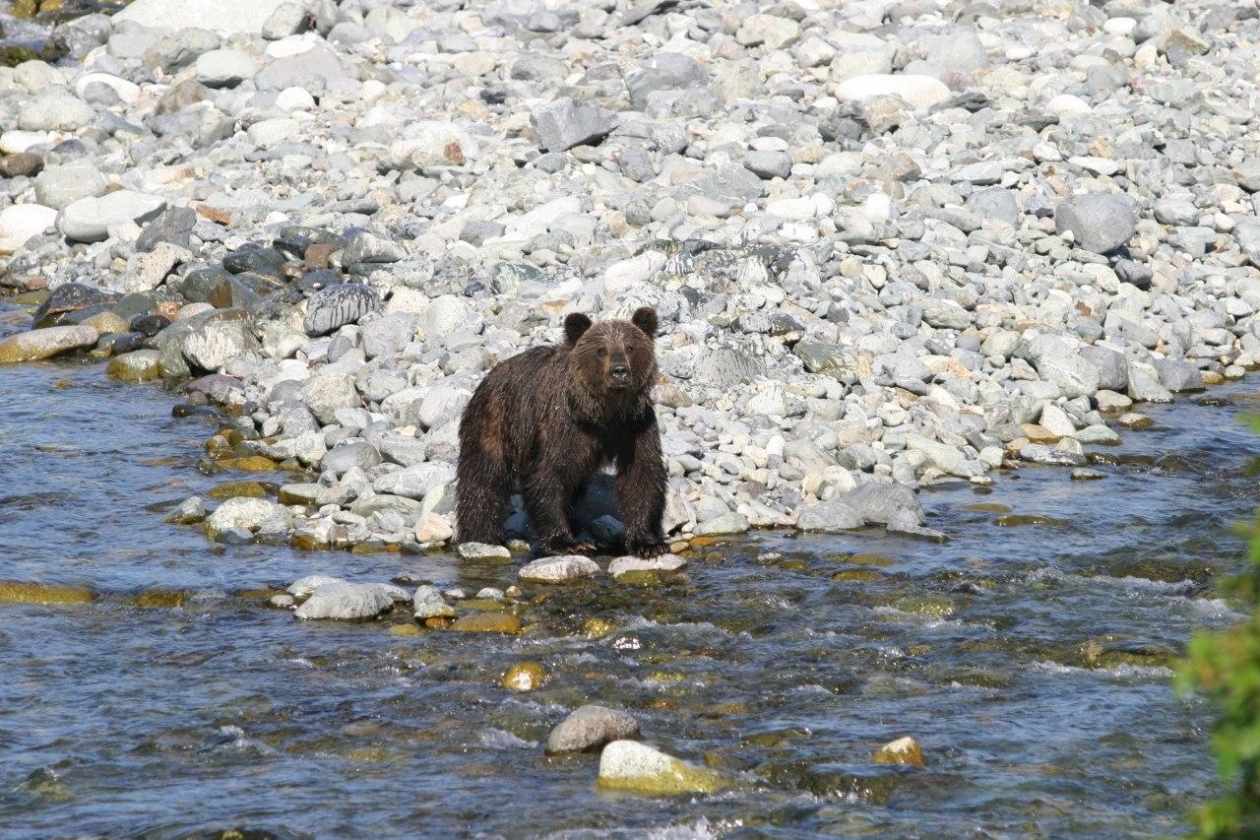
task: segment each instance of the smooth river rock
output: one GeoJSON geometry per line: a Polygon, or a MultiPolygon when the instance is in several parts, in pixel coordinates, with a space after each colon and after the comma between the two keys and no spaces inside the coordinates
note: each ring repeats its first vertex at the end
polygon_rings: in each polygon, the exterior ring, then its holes
{"type": "Polygon", "coordinates": [[[635,738],[639,732],[639,724],[633,716],[623,711],[589,703],[576,709],[551,731],[547,740],[546,753],[550,755],[596,749],[615,740],[635,738]]]}
{"type": "Polygon", "coordinates": [[[93,327],[83,325],[50,327],[16,334],[0,341],[0,364],[35,361],[45,359],[75,350],[89,348],[95,345],[99,334],[93,327]]]}
{"type": "Polygon", "coordinates": [[[624,791],[646,795],[673,795],[717,792],[728,785],[726,779],[716,772],[684,762],[656,749],[632,740],[617,740],[608,744],[601,754],[598,779],[598,786],[603,789],[624,791]]]}

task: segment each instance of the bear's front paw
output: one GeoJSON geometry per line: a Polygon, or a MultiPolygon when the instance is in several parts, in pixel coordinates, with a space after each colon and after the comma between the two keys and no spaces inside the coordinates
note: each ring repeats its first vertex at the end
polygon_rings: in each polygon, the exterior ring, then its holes
{"type": "Polygon", "coordinates": [[[595,553],[596,547],[592,544],[571,539],[556,539],[548,542],[545,547],[550,555],[585,555],[595,553]]]}
{"type": "Polygon", "coordinates": [[[670,553],[670,548],[668,544],[661,542],[649,542],[631,541],[628,545],[629,553],[642,558],[648,559],[664,555],[670,553]]]}

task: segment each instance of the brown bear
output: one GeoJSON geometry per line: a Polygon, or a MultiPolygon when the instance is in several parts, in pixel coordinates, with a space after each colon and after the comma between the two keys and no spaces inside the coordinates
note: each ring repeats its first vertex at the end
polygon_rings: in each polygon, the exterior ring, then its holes
{"type": "Polygon", "coordinates": [[[565,341],[561,346],[540,345],[496,365],[479,385],[461,417],[457,496],[457,527],[460,541],[502,544],[512,491],[519,486],[536,540],[547,554],[590,553],[595,546],[577,541],[569,516],[590,480],[604,465],[616,466],[615,489],[624,525],[626,550],[646,558],[668,552],[662,529],[667,477],[650,390],[657,377],[654,338],[659,324],[654,308],[641,307],[629,321],[611,320],[595,324],[585,315],[573,312],[564,321],[565,341]]]}

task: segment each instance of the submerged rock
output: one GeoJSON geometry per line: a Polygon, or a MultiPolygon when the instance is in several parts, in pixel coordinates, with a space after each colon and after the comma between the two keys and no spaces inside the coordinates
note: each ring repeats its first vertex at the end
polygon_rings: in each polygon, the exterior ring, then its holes
{"type": "Polygon", "coordinates": [[[323,619],[346,620],[364,620],[373,618],[392,609],[395,602],[408,600],[410,596],[405,590],[392,585],[377,583],[352,583],[342,581],[322,584],[314,588],[309,597],[295,612],[296,617],[304,620],[323,619]]]}

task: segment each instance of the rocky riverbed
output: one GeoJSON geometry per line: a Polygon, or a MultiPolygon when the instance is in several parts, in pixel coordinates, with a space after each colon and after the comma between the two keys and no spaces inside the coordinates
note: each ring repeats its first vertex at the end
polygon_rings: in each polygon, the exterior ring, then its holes
{"type": "MultiPolygon", "coordinates": [[[[456,4],[138,1],[119,14],[70,20],[53,34],[73,57],[60,67],[32,61],[0,72],[3,284],[36,303],[35,330],[0,343],[0,360],[19,361],[79,350],[110,358],[111,376],[185,383],[191,411],[222,410],[225,423],[205,447],[218,466],[296,471],[272,499],[227,499],[206,521],[211,539],[426,550],[450,542],[457,420],[480,376],[498,360],[558,335],[564,313],[622,318],[645,303],[661,313],[659,406],[671,480],[665,527],[679,541],[773,526],[829,533],[870,526],[941,540],[911,489],[958,479],[986,485],[996,470],[1031,462],[1084,468],[1090,447],[1118,441],[1111,423],[1141,424],[1133,408],[1237,377],[1260,360],[1257,86],[1260,28],[1255,8],[1231,2],[982,4],[899,2],[745,4],[504,2],[467,10],[456,4]]],[[[584,513],[589,537],[611,547],[621,531],[606,488],[594,487],[584,513]]],[[[189,499],[185,522],[204,509],[189,499]]],[[[528,536],[519,511],[511,530],[528,536]]]]}

